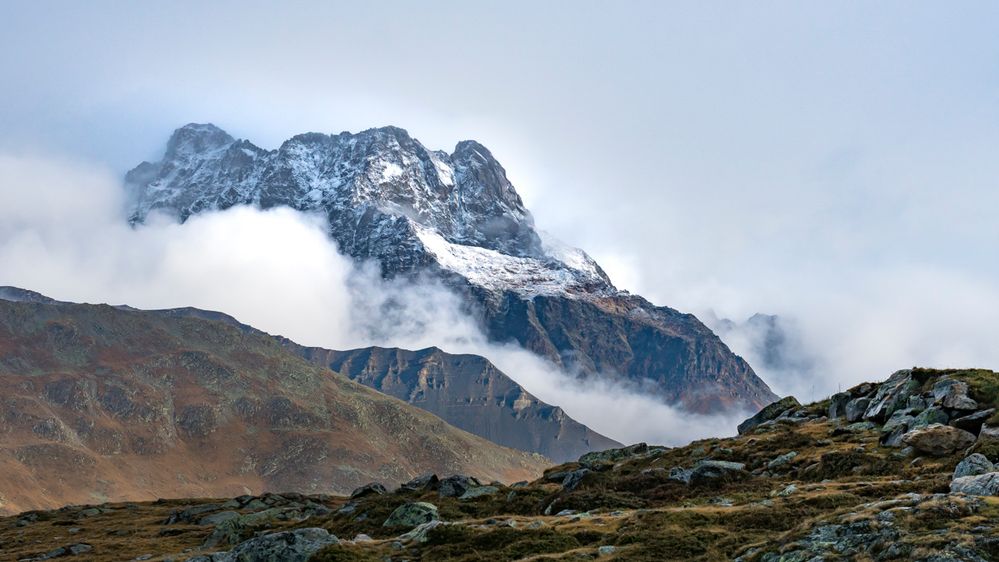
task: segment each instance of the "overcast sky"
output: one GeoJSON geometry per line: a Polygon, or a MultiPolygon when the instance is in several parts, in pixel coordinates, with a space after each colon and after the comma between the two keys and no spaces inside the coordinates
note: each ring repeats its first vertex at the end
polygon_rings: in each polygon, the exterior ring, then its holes
{"type": "Polygon", "coordinates": [[[405,128],[431,148],[452,149],[457,141],[472,137],[492,149],[534,213],[539,227],[593,254],[619,285],[667,306],[740,319],[760,310],[798,319],[805,342],[827,365],[821,385],[875,379],[912,364],[999,366],[999,38],[999,2],[516,2],[242,2],[5,2],[0,29],[0,153],[57,155],[86,161],[120,175],[143,159],[157,159],[171,130],[189,121],[211,122],[269,149],[297,132],[357,130],[391,124],[405,128]]]}

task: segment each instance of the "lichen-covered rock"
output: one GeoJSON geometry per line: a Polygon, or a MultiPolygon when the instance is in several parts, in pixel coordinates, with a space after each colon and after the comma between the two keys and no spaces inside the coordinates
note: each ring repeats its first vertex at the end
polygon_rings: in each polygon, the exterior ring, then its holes
{"type": "Polygon", "coordinates": [[[955,419],[950,422],[950,425],[976,434],[980,433],[982,427],[987,420],[995,413],[996,409],[986,409],[969,414],[955,419]]]}
{"type": "Polygon", "coordinates": [[[436,490],[440,481],[436,474],[426,474],[417,477],[405,483],[400,486],[400,491],[423,491],[436,490]]]}
{"type": "Polygon", "coordinates": [[[993,472],[995,468],[992,462],[988,460],[985,456],[979,453],[973,453],[961,461],[954,470],[953,478],[955,479],[967,476],[974,476],[993,472]]]}
{"type": "Polygon", "coordinates": [[[410,502],[402,505],[395,509],[382,525],[386,527],[413,527],[436,520],[440,519],[437,507],[433,504],[426,502],[410,502]]]}
{"type": "Polygon", "coordinates": [[[373,482],[355,489],[350,495],[350,499],[356,499],[372,495],[382,495],[387,493],[386,487],[380,483],[373,482]]]}
{"type": "Polygon", "coordinates": [[[566,491],[571,491],[577,488],[582,482],[585,476],[592,471],[586,468],[582,468],[568,473],[562,482],[563,489],[566,491]]]}
{"type": "Polygon", "coordinates": [[[937,424],[933,424],[926,427],[910,431],[904,435],[902,439],[904,443],[913,447],[920,452],[936,456],[944,456],[969,447],[975,442],[976,438],[974,434],[954,427],[937,424]]]}
{"type": "Polygon", "coordinates": [[[638,443],[626,447],[596,451],[584,454],[578,460],[579,464],[592,468],[597,465],[617,462],[627,458],[645,454],[649,452],[649,446],[645,443],[638,443]]]}
{"type": "Polygon", "coordinates": [[[745,433],[762,423],[776,419],[787,410],[801,407],[801,405],[795,397],[791,396],[787,396],[761,409],[758,413],[742,422],[737,428],[740,435],[745,433]]]}
{"type": "Polygon", "coordinates": [[[933,424],[947,424],[949,420],[949,415],[937,406],[932,406],[920,412],[910,424],[909,428],[914,429],[926,427],[933,424]]]}
{"type": "Polygon", "coordinates": [[[475,498],[494,494],[500,491],[498,487],[490,485],[481,486],[468,489],[465,493],[458,497],[459,499],[464,500],[474,499],[475,498]]]}
{"type": "Polygon", "coordinates": [[[795,451],[791,451],[775,458],[768,462],[767,467],[768,469],[773,470],[789,463],[799,454],[795,451]]]}
{"type": "Polygon", "coordinates": [[[859,397],[849,401],[845,407],[846,420],[850,423],[858,422],[862,419],[870,404],[870,398],[864,397],[859,397]]]}
{"type": "Polygon", "coordinates": [[[995,496],[999,495],[999,472],[991,472],[983,474],[967,476],[956,478],[951,482],[950,489],[952,493],[963,493],[968,495],[983,496],[995,496]]]}
{"type": "Polygon", "coordinates": [[[701,460],[696,463],[690,474],[690,485],[696,485],[742,479],[748,476],[743,463],[713,460],[701,460]]]}
{"type": "Polygon", "coordinates": [[[945,408],[956,410],[973,411],[979,408],[978,403],[968,396],[968,384],[962,381],[955,381],[943,390],[943,395],[940,401],[945,408]]]}
{"type": "Polygon", "coordinates": [[[886,420],[897,410],[905,407],[909,397],[920,386],[911,376],[912,370],[902,370],[895,373],[879,386],[866,411],[863,416],[864,419],[881,422],[886,420]]]}
{"type": "Polygon", "coordinates": [[[828,411],[828,419],[834,419],[840,417],[844,417],[846,414],[846,406],[852,399],[852,395],[848,392],[841,392],[831,396],[828,411]]]}
{"type": "Polygon", "coordinates": [[[329,545],[340,543],[338,538],[322,528],[303,528],[295,530],[268,534],[250,539],[239,544],[227,553],[221,553],[191,559],[191,561],[216,562],[306,562],[312,555],[329,545]]]}
{"type": "Polygon", "coordinates": [[[459,497],[465,494],[469,490],[483,485],[476,478],[464,475],[453,475],[440,481],[438,488],[438,492],[441,497],[459,497]]]}
{"type": "Polygon", "coordinates": [[[399,536],[399,540],[405,542],[413,542],[422,543],[428,541],[428,533],[433,529],[443,525],[449,524],[439,520],[433,520],[419,525],[411,530],[399,536]]]}

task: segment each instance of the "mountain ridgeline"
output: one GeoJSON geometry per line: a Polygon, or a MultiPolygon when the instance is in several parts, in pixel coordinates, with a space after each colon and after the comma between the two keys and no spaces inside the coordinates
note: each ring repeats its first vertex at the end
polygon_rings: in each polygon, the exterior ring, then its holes
{"type": "Polygon", "coordinates": [[[582,377],[607,377],[651,392],[665,402],[698,412],[760,408],[776,397],[743,359],[737,356],[697,318],[616,289],[599,265],[584,252],[542,235],[502,167],[485,147],[473,141],[461,141],[452,153],[429,150],[402,129],[390,127],[332,135],[311,133],[295,136],[274,150],[265,150],[245,140],[237,140],[213,125],[190,124],[177,130],[169,140],[163,159],[155,163],[144,162],[127,174],[126,183],[136,204],[129,220],[138,225],[152,212],[167,212],[183,221],[198,213],[244,205],[266,208],[281,206],[324,213],[329,223],[329,235],[343,252],[358,260],[377,260],[385,277],[428,275],[441,279],[462,298],[466,311],[476,318],[491,341],[515,343],[582,377]]]}

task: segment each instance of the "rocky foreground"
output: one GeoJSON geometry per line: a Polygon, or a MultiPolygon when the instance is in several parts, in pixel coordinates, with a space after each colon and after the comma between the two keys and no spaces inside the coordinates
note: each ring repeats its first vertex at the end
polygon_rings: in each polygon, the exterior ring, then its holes
{"type": "Polygon", "coordinates": [[[828,400],[803,406],[791,397],[774,403],[740,426],[740,437],[702,440],[676,449],[641,445],[595,453],[551,469],[539,480],[508,485],[461,476],[418,478],[392,491],[375,482],[357,489],[350,497],[273,494],[217,500],[197,499],[66,507],[55,511],[28,512],[0,520],[0,556],[5,560],[87,559],[92,560],[191,560],[199,562],[285,560],[723,560],[762,561],[880,560],[986,561],[999,559],[999,452],[999,374],[985,370],[940,371],[916,369],[897,372],[882,384],[863,384],[828,400]]]}

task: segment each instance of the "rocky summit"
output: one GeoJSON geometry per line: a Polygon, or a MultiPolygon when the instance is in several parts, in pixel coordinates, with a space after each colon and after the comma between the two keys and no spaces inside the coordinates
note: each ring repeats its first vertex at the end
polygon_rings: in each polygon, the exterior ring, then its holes
{"type": "Polygon", "coordinates": [[[312,133],[295,136],[274,150],[265,150],[245,140],[238,140],[211,124],[190,124],[175,131],[160,162],[141,164],[127,174],[126,182],[135,203],[130,222],[141,223],[151,212],[166,212],[184,221],[198,213],[248,204],[263,208],[282,206],[325,214],[329,224],[329,234],[343,252],[358,260],[376,260],[386,277],[431,275],[449,284],[492,341],[514,342],[581,376],[612,378],[651,391],[665,402],[703,413],[735,408],[758,409],[775,397],[753,370],[698,319],[617,289],[597,263],[581,250],[567,246],[540,233],[501,165],[483,145],[473,141],[461,141],[451,153],[429,150],[402,129],[391,127],[331,135],[312,133]]]}
{"type": "Polygon", "coordinates": [[[665,560],[771,562],[832,560],[985,562],[999,559],[999,415],[999,374],[989,370],[901,370],[881,383],[865,383],[820,402],[803,405],[789,398],[753,417],[738,437],[705,439],[677,449],[641,444],[585,454],[577,460],[550,468],[533,480],[504,485],[461,474],[425,474],[395,487],[372,482],[345,496],[286,494],[243,495],[227,498],[68,506],[54,511],[31,511],[0,519],[0,551],[13,560],[38,560],[71,555],[90,560],[166,560],[204,562],[228,560],[364,561],[665,560]]]}

